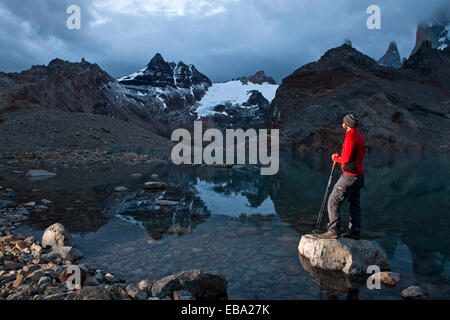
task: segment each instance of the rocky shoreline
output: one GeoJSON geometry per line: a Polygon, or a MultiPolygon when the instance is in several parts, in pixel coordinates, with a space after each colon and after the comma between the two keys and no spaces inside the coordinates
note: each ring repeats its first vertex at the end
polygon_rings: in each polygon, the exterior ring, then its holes
{"type": "Polygon", "coordinates": [[[221,276],[203,273],[198,270],[185,271],[156,281],[148,278],[136,283],[117,278],[112,274],[92,266],[88,266],[81,263],[82,254],[75,246],[74,240],[61,224],[56,223],[48,228],[44,234],[41,243],[32,236],[15,235],[9,231],[1,231],[0,236],[0,300],[184,300],[207,299],[227,299],[227,280],[221,276]],[[79,271],[79,284],[77,281],[75,269],[79,271]]]}
{"type": "MultiPolygon", "coordinates": [[[[29,214],[42,214],[49,210],[53,202],[46,199],[24,203],[16,203],[15,199],[19,193],[12,189],[0,186],[0,272],[0,300],[184,300],[207,299],[226,299],[228,282],[223,276],[203,273],[198,270],[191,270],[168,276],[157,281],[147,277],[138,283],[118,278],[106,271],[82,263],[83,254],[76,247],[75,242],[63,225],[56,223],[48,227],[40,241],[31,236],[16,234],[15,229],[28,219],[29,214]],[[68,282],[74,274],[74,268],[80,272],[80,282],[68,282]]],[[[117,157],[117,161],[124,161],[128,164],[147,163],[149,157],[132,154],[123,154],[117,157]]],[[[31,169],[25,174],[30,178],[43,178],[55,175],[48,171],[31,169]]],[[[28,159],[29,162],[37,159],[28,159]]]]}

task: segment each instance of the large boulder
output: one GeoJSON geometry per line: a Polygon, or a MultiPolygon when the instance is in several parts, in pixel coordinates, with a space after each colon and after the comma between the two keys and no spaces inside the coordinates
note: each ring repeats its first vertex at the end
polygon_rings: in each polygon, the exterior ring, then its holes
{"type": "Polygon", "coordinates": [[[302,236],[298,248],[299,253],[303,256],[308,259],[312,267],[319,268],[324,270],[341,271],[347,275],[358,276],[367,274],[367,268],[372,265],[376,265],[382,270],[389,270],[389,263],[385,255],[379,247],[372,241],[365,240],[341,239],[323,239],[315,235],[308,234],[302,236]]]}
{"type": "Polygon", "coordinates": [[[198,270],[189,270],[173,275],[164,278],[154,283],[151,289],[151,295],[154,297],[163,298],[168,296],[172,298],[175,291],[184,291],[188,292],[197,299],[223,299],[227,298],[227,289],[228,281],[223,276],[205,273],[203,273],[198,270]]]}
{"type": "Polygon", "coordinates": [[[63,225],[59,223],[55,223],[47,228],[44,233],[42,237],[42,247],[46,247],[48,246],[52,247],[61,246],[68,246],[75,247],[75,242],[72,237],[70,233],[65,229],[63,225]]]}

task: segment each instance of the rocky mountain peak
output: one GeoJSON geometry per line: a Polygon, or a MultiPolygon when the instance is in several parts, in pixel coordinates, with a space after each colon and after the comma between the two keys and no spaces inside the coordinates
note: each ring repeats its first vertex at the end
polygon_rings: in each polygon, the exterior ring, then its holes
{"type": "Polygon", "coordinates": [[[271,77],[270,76],[266,76],[265,72],[262,69],[261,71],[257,71],[254,75],[247,77],[240,77],[235,80],[240,80],[243,84],[247,84],[249,82],[256,84],[261,84],[266,83],[274,85],[276,85],[276,84],[275,80],[271,77]]]}
{"type": "Polygon", "coordinates": [[[373,68],[377,68],[378,64],[374,60],[368,56],[360,52],[354,48],[347,44],[344,44],[339,47],[328,50],[320,59],[319,61],[312,64],[317,64],[341,66],[347,68],[354,66],[372,69],[373,68]]]}
{"type": "Polygon", "coordinates": [[[177,65],[175,62],[166,62],[160,53],[157,53],[151,60],[145,69],[124,77],[118,79],[119,83],[126,85],[139,86],[162,87],[162,88],[171,87],[176,89],[179,88],[190,88],[196,85],[204,85],[203,91],[212,84],[209,78],[208,78],[197,70],[194,65],[188,65],[181,61],[179,61],[177,65]]]}
{"type": "Polygon", "coordinates": [[[164,63],[166,63],[164,59],[160,53],[156,53],[154,57],[152,58],[147,66],[149,68],[154,65],[166,64],[164,63]]]}
{"type": "Polygon", "coordinates": [[[390,42],[389,46],[384,56],[379,59],[378,62],[381,65],[394,68],[400,68],[401,66],[401,59],[400,55],[398,51],[397,45],[395,41],[391,41],[393,42],[390,42]]]}
{"type": "Polygon", "coordinates": [[[275,80],[271,77],[270,76],[266,76],[264,71],[257,71],[255,75],[251,76],[248,78],[250,82],[257,84],[267,83],[272,84],[276,84],[275,80]]]}
{"type": "Polygon", "coordinates": [[[415,54],[421,46],[425,41],[429,41],[432,48],[436,48],[442,50],[450,45],[450,21],[447,19],[428,23],[423,22],[418,25],[416,35],[416,43],[411,55],[415,54]]]}
{"type": "MultiPolygon", "coordinates": [[[[434,48],[431,41],[424,41],[415,53],[404,63],[403,68],[416,71],[424,75],[432,75],[436,74],[438,70],[445,67],[443,57],[438,49],[434,48]]],[[[447,48],[445,51],[448,52],[447,48]]]]}

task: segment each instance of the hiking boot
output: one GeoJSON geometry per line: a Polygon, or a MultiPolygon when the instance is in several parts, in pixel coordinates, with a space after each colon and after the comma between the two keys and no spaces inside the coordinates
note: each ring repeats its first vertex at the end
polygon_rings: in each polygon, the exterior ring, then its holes
{"type": "Polygon", "coordinates": [[[342,234],[343,239],[344,238],[348,238],[358,240],[360,239],[360,235],[361,234],[350,231],[348,231],[342,234]]]}
{"type": "Polygon", "coordinates": [[[339,237],[337,233],[333,231],[329,230],[328,231],[324,233],[319,235],[320,238],[327,239],[338,239],[339,237]]]}

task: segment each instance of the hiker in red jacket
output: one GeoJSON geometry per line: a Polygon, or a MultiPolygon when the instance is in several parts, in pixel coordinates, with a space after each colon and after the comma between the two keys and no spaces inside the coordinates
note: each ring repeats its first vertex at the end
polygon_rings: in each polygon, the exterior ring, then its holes
{"type": "Polygon", "coordinates": [[[320,236],[323,238],[336,239],[339,237],[340,227],[340,214],[339,209],[342,202],[348,200],[350,204],[350,216],[349,231],[342,234],[342,237],[348,238],[359,239],[360,235],[361,218],[360,197],[360,190],[364,185],[364,174],[363,161],[365,153],[365,142],[363,136],[359,133],[357,129],[359,122],[358,118],[352,114],[344,116],[342,126],[346,132],[345,140],[342,149],[341,155],[337,154],[332,154],[332,162],[341,164],[342,175],[335,185],[328,201],[328,210],[329,218],[328,231],[320,236]]]}

